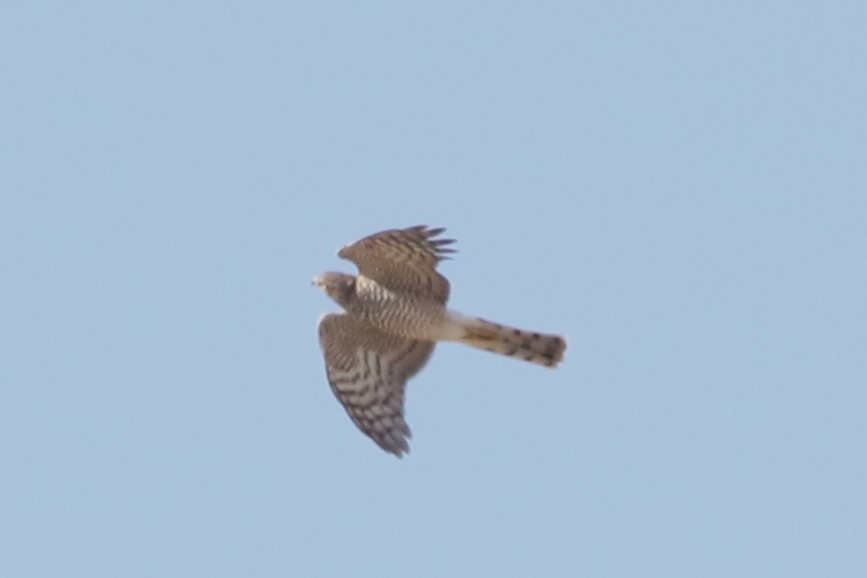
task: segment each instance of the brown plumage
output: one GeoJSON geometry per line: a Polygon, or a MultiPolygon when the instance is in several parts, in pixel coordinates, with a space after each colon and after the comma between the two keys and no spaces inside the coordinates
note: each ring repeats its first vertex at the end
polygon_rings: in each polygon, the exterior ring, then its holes
{"type": "Polygon", "coordinates": [[[451,290],[448,280],[435,271],[438,263],[455,251],[447,246],[454,240],[437,238],[445,229],[417,226],[405,229],[387,230],[364,238],[341,249],[337,255],[355,262],[359,269],[359,275],[330,272],[318,276],[313,281],[344,309],[344,313],[325,315],[319,322],[319,336],[329,382],[334,392],[358,427],[385,450],[399,456],[409,451],[408,440],[411,434],[403,416],[404,394],[407,380],[420,371],[430,357],[437,341],[455,341],[553,368],[561,362],[566,348],[566,340],[560,336],[523,330],[460,314],[445,307],[451,290]]]}

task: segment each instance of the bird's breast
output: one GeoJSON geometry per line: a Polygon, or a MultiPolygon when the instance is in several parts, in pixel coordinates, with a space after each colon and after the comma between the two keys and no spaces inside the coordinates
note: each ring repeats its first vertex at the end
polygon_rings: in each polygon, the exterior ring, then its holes
{"type": "Polygon", "coordinates": [[[353,305],[349,313],[358,316],[382,331],[412,339],[436,340],[441,333],[441,327],[445,318],[445,307],[431,298],[393,290],[368,279],[364,279],[358,283],[353,305]]]}

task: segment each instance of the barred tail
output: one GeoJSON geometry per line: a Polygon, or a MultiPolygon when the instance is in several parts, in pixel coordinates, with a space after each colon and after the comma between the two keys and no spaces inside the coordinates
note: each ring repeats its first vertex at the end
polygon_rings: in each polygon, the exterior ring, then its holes
{"type": "Polygon", "coordinates": [[[463,317],[461,321],[466,333],[458,341],[482,349],[504,355],[511,356],[549,367],[555,367],[562,361],[567,344],[564,338],[556,335],[527,331],[476,318],[463,317]]]}

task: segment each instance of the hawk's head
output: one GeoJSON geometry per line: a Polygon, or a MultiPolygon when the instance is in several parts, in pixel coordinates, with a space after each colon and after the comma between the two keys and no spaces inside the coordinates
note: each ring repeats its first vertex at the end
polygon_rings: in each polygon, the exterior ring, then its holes
{"type": "Polygon", "coordinates": [[[354,295],[355,291],[355,277],[346,273],[336,272],[326,272],[313,279],[313,284],[317,286],[333,299],[345,308],[354,295]]]}

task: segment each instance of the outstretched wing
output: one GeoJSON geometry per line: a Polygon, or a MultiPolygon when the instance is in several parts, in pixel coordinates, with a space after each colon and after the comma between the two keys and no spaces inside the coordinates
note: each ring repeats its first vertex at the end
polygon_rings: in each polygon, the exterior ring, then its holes
{"type": "Polygon", "coordinates": [[[355,262],[361,275],[367,277],[392,290],[432,296],[443,303],[447,301],[450,288],[447,279],[436,272],[436,265],[455,250],[445,246],[455,242],[451,239],[434,239],[446,229],[440,228],[429,228],[423,225],[408,228],[383,231],[369,236],[344,247],[338,252],[338,256],[355,262]]]}
{"type": "Polygon", "coordinates": [[[412,436],[404,417],[404,393],[407,380],[420,371],[429,358],[434,348],[434,342],[411,340],[383,333],[365,323],[345,314],[326,314],[319,322],[320,345],[325,359],[328,380],[334,393],[360,430],[370,437],[383,449],[400,457],[409,450],[408,439],[412,436]]]}

